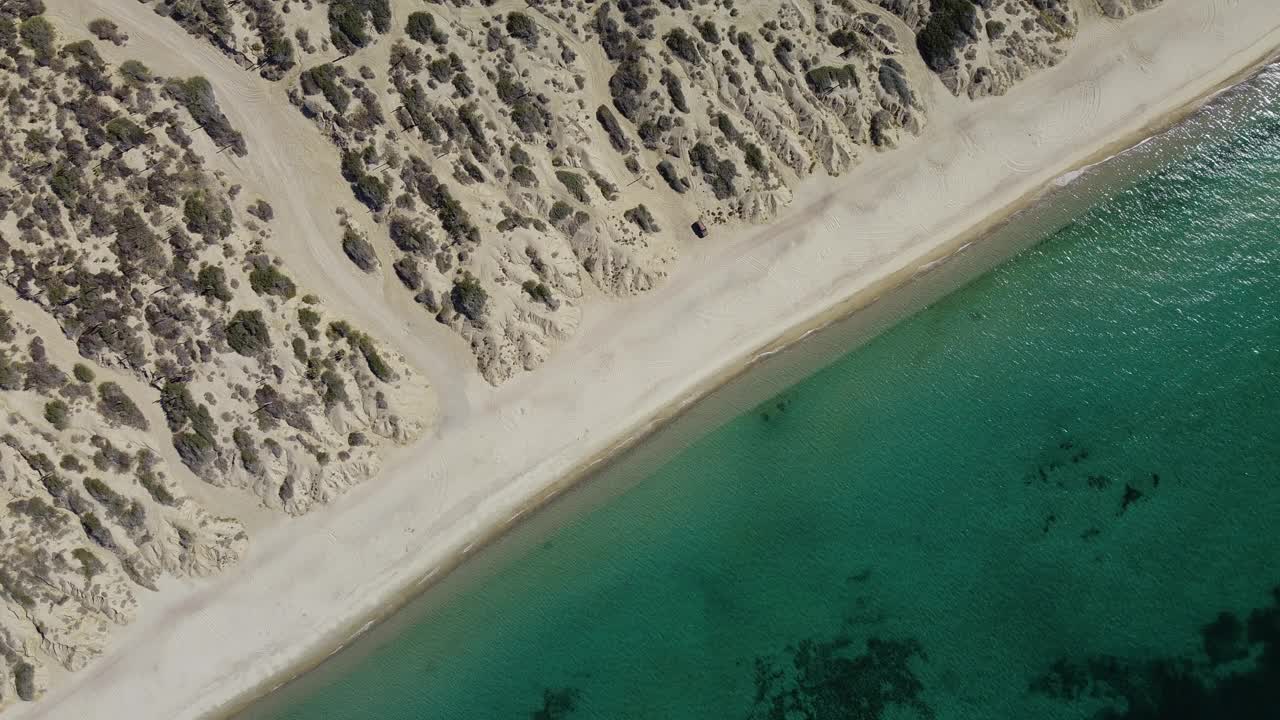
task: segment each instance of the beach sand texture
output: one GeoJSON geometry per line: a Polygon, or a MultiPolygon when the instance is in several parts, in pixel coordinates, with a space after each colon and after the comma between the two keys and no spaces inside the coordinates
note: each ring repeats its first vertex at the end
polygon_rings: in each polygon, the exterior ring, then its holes
{"type": "Polygon", "coordinates": [[[379,480],[358,485],[333,506],[259,528],[243,561],[214,579],[169,581],[143,600],[137,621],[114,637],[106,654],[84,670],[53,684],[43,700],[6,709],[12,718],[182,718],[212,715],[303,670],[399,598],[416,590],[518,516],[760,354],[791,341],[812,327],[869,302],[993,226],[1062,174],[1132,144],[1269,57],[1280,42],[1280,7],[1270,0],[1175,0],[1119,23],[1082,9],[1080,33],[1062,64],[1029,77],[1005,96],[961,101],[929,78],[929,126],[894,152],[873,155],[838,180],[811,178],[800,187],[792,205],[767,227],[720,233],[679,259],[661,290],[636,299],[602,299],[584,308],[580,329],[537,369],[495,388],[481,380],[466,349],[424,314],[407,312],[408,297],[357,278],[334,244],[314,240],[338,235],[329,209],[347,201],[345,187],[321,179],[337,176],[336,158],[275,86],[248,75],[215,50],[193,44],[176,25],[133,2],[66,0],[51,4],[50,15],[72,25],[109,11],[133,38],[117,59],[134,56],[171,74],[202,73],[215,85],[225,111],[257,150],[248,158],[223,157],[252,182],[281,191],[276,248],[304,282],[389,342],[433,381],[439,405],[435,427],[419,444],[393,455],[379,480]]]}

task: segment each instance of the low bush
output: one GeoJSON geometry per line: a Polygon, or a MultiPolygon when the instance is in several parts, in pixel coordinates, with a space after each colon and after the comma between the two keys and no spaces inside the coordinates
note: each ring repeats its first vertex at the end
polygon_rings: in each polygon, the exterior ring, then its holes
{"type": "Polygon", "coordinates": [[[104,18],[98,18],[89,22],[87,27],[99,40],[110,41],[117,43],[121,42],[121,36],[118,26],[111,20],[104,18]]]}
{"type": "Polygon", "coordinates": [[[73,376],[79,381],[85,383],[90,383],[94,380],[95,375],[92,369],[82,363],[76,363],[73,368],[73,376]]]}
{"type": "Polygon", "coordinates": [[[530,17],[519,12],[511,12],[507,15],[505,27],[510,36],[530,46],[536,45],[538,41],[538,28],[536,24],[530,17]]]}
{"type": "Polygon", "coordinates": [[[102,383],[98,387],[99,399],[98,408],[100,413],[109,420],[115,422],[142,430],[148,430],[147,420],[138,407],[119,385],[114,382],[107,381],[102,383]]]}
{"type": "Polygon", "coordinates": [[[446,44],[449,36],[436,25],[434,17],[429,12],[410,12],[406,27],[406,33],[417,42],[425,44],[429,41],[438,45],[446,44]]]}
{"type": "Polygon", "coordinates": [[[957,51],[977,38],[978,16],[973,0],[930,0],[932,13],[927,23],[916,36],[917,48],[928,67],[935,72],[942,72],[958,64],[957,51]]]}
{"type": "Polygon", "coordinates": [[[247,150],[243,136],[231,126],[230,122],[218,106],[211,84],[204,77],[196,76],[184,80],[172,79],[166,84],[166,92],[186,108],[193,119],[209,136],[218,147],[230,147],[239,156],[247,155],[247,150]]]}
{"type": "Polygon", "coordinates": [[[527,280],[522,285],[523,291],[530,295],[533,299],[543,303],[547,308],[555,309],[556,303],[549,287],[543,282],[532,280],[527,280]]]}
{"type": "Polygon", "coordinates": [[[140,86],[147,85],[153,81],[154,77],[149,68],[141,62],[136,60],[126,60],[119,66],[119,73],[128,85],[140,86]]]}
{"type": "Polygon", "coordinates": [[[839,87],[857,87],[857,77],[855,69],[851,64],[839,67],[829,66],[822,66],[811,68],[805,75],[806,83],[812,91],[821,94],[828,92],[839,87]]]}
{"type": "Polygon", "coordinates": [[[689,157],[692,163],[702,171],[704,180],[710,185],[716,198],[722,200],[731,197],[735,194],[734,181],[737,174],[737,168],[731,160],[719,158],[714,148],[705,142],[699,142],[689,151],[689,157]]]}
{"type": "Polygon", "coordinates": [[[687,178],[680,177],[674,165],[669,160],[663,160],[658,164],[657,169],[658,173],[668,185],[672,189],[678,193],[683,194],[690,188],[690,184],[687,178]]]}
{"type": "Polygon", "coordinates": [[[225,302],[230,302],[233,296],[232,292],[227,283],[224,269],[220,266],[203,265],[197,274],[196,281],[197,294],[203,297],[209,297],[225,302]]]}
{"type": "Polygon", "coordinates": [[[229,346],[236,352],[244,356],[253,356],[263,352],[270,347],[271,342],[268,328],[259,310],[241,310],[236,312],[226,327],[226,335],[229,346]]]}
{"type": "Polygon", "coordinates": [[[344,253],[358,268],[367,273],[373,272],[379,265],[375,250],[370,243],[352,228],[346,228],[341,243],[344,253]]]}
{"type": "Polygon", "coordinates": [[[664,37],[664,41],[667,47],[675,56],[684,61],[696,65],[702,60],[696,40],[683,29],[677,27],[667,33],[664,37]]]}
{"type": "Polygon", "coordinates": [[[600,105],[597,110],[596,115],[597,120],[608,135],[612,148],[621,153],[631,152],[631,144],[613,112],[606,105],[600,105]]]}
{"type": "Polygon", "coordinates": [[[511,176],[514,181],[525,187],[533,187],[538,185],[538,180],[536,174],[528,167],[524,165],[517,165],[512,168],[511,176]]]}
{"type": "Polygon", "coordinates": [[[86,580],[91,580],[96,576],[106,570],[106,565],[91,551],[85,548],[76,548],[72,553],[72,557],[80,563],[81,567],[81,571],[86,580]]]}
{"type": "Polygon", "coordinates": [[[251,288],[260,295],[272,295],[286,299],[292,299],[296,294],[296,286],[290,278],[264,256],[258,256],[253,261],[254,269],[250,272],[249,277],[251,288]]]}
{"type": "Polygon", "coordinates": [[[624,214],[624,218],[641,228],[645,233],[656,233],[661,230],[651,213],[645,205],[642,204],[628,210],[624,214]]]}
{"type": "Polygon", "coordinates": [[[318,92],[322,94],[334,109],[341,113],[345,113],[350,104],[351,97],[349,92],[340,83],[340,77],[337,67],[330,63],[326,63],[304,71],[300,77],[301,89],[305,95],[313,95],[318,92]]]}
{"type": "Polygon", "coordinates": [[[62,400],[55,399],[46,403],[44,409],[44,417],[56,430],[65,430],[69,425],[69,406],[62,400]]]}
{"type": "Polygon", "coordinates": [[[450,298],[455,309],[461,314],[477,324],[483,321],[487,303],[487,293],[480,284],[479,280],[469,273],[464,272],[456,278],[450,294],[450,298]]]}
{"type": "Polygon", "coordinates": [[[590,202],[590,197],[587,191],[586,183],[582,176],[576,173],[564,170],[560,170],[556,172],[556,177],[575,199],[585,204],[590,202]]]}
{"type": "Polygon", "coordinates": [[[24,45],[31,49],[38,64],[43,65],[48,65],[55,55],[55,47],[57,40],[57,34],[52,24],[41,15],[35,15],[23,21],[19,27],[19,35],[24,45]]]}

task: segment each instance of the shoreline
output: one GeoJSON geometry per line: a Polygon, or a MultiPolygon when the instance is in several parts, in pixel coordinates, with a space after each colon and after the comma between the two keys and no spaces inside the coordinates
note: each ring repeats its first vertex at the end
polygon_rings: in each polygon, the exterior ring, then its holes
{"type": "MultiPolygon", "coordinates": [[[[418,614],[413,607],[429,593],[449,592],[439,586],[478,562],[480,553],[495,553],[543,514],[556,509],[572,517],[626,491],[649,472],[651,460],[634,460],[632,455],[645,449],[645,445],[688,420],[696,429],[679,444],[684,446],[771,396],[776,390],[763,391],[755,400],[719,399],[729,408],[710,409],[711,419],[692,420],[689,416],[701,406],[717,402],[717,394],[732,391],[735,384],[770,363],[786,363],[785,356],[830,333],[852,334],[852,344],[817,351],[819,356],[800,359],[802,370],[788,368],[782,390],[875,338],[883,332],[1048,238],[1005,239],[1006,244],[991,248],[990,240],[1021,220],[1021,215],[1049,202],[1090,174],[1163,137],[1230,90],[1251,80],[1270,67],[1280,67],[1279,46],[1214,89],[1154,121],[1128,138],[1117,140],[1050,181],[1031,190],[999,212],[934,249],[933,253],[803,322],[665,406],[662,411],[609,448],[590,457],[504,521],[394,597],[376,614],[350,626],[353,630],[328,651],[314,655],[288,678],[275,678],[270,688],[204,716],[248,720],[270,717],[258,713],[288,702],[273,696],[278,692],[287,693],[321,671],[340,653],[351,652],[404,613],[418,614]],[[600,481],[614,485],[601,491],[606,497],[583,500],[581,506],[565,508],[579,494],[600,481]],[[626,469],[627,480],[611,481],[603,477],[633,460],[646,470],[626,469]],[[954,274],[937,287],[925,287],[936,275],[954,274]],[[976,261],[977,269],[954,267],[969,258],[976,261]],[[970,249],[989,253],[986,258],[970,258],[970,249]],[[904,296],[921,289],[925,299],[904,296]],[[836,329],[849,322],[855,329],[836,329]],[[880,313],[878,317],[863,319],[862,315],[880,313]]],[[[475,570],[479,576],[458,580],[464,584],[483,580],[485,570],[475,570]]],[[[551,519],[546,526],[556,528],[561,524],[551,519]]],[[[431,604],[443,603],[443,597],[434,597],[431,604]]],[[[656,452],[667,460],[672,452],[656,452]]]]}
{"type": "MultiPolygon", "coordinates": [[[[968,252],[969,245],[997,230],[1023,209],[1053,190],[1055,180],[1113,155],[1180,122],[1222,90],[1250,76],[1273,57],[1278,31],[1273,28],[1251,43],[1230,54],[1231,60],[1247,55],[1248,62],[1217,81],[1195,78],[1172,89],[1173,109],[1149,107],[1126,118],[1128,124],[1114,136],[1102,136],[1100,148],[1090,153],[1087,158],[1073,160],[1070,153],[1063,154],[1063,167],[1052,168],[1026,179],[1013,190],[1011,202],[997,203],[994,212],[981,214],[975,223],[941,243],[935,243],[923,249],[913,244],[899,248],[884,262],[897,264],[897,268],[867,282],[865,273],[844,284],[852,289],[850,295],[802,316],[799,322],[791,322],[790,308],[781,308],[778,334],[773,326],[763,332],[772,338],[761,344],[744,343],[747,351],[724,355],[714,361],[704,362],[695,382],[687,382],[654,408],[643,408],[619,431],[600,430],[601,434],[610,434],[583,458],[581,451],[576,462],[568,462],[558,456],[576,446],[580,438],[569,439],[565,448],[559,448],[512,479],[495,478],[508,497],[497,498],[498,508],[483,506],[486,501],[493,503],[496,493],[481,493],[473,508],[460,507],[473,498],[465,497],[451,508],[464,511],[456,515],[453,526],[444,516],[420,528],[439,537],[434,559],[423,560],[426,550],[406,548],[402,564],[371,572],[364,582],[376,597],[374,602],[350,600],[363,587],[341,588],[327,607],[322,602],[312,603],[324,615],[357,618],[353,621],[324,624],[325,620],[293,622],[292,637],[306,637],[309,644],[285,643],[277,636],[278,648],[246,658],[250,653],[235,654],[241,664],[251,664],[258,658],[263,666],[275,665],[257,673],[232,672],[225,656],[201,668],[179,667],[184,657],[172,646],[182,642],[165,631],[152,638],[145,635],[163,625],[166,617],[155,608],[128,630],[129,641],[117,640],[105,656],[70,680],[66,687],[54,689],[46,700],[27,707],[14,707],[14,717],[47,716],[65,711],[69,717],[79,708],[118,709],[146,707],[158,717],[173,717],[197,714],[217,717],[236,713],[255,701],[271,686],[277,687],[306,673],[419,595],[427,584],[438,581],[479,551],[523,523],[539,508],[548,507],[575,487],[594,476],[603,465],[615,462],[709,395],[802,340],[863,309],[875,306],[887,295],[951,263],[931,264],[968,252]],[[160,676],[168,669],[170,683],[153,677],[144,688],[130,689],[111,684],[111,673],[124,677],[148,668],[160,676]],[[162,651],[150,661],[129,655],[146,649],[147,643],[177,656],[167,659],[162,651]],[[171,695],[159,702],[146,691],[159,691],[173,684],[187,686],[170,690],[171,695]],[[94,682],[110,687],[108,697],[95,697],[94,682]],[[188,674],[183,670],[191,670],[199,679],[171,682],[188,674]],[[459,524],[464,526],[450,537],[445,536],[459,524]],[[519,502],[502,505],[513,494],[519,502]],[[1188,86],[1200,89],[1186,98],[1188,86]],[[487,512],[491,519],[477,518],[487,512]],[[538,477],[551,478],[539,483],[538,477]]],[[[246,592],[238,617],[234,608],[215,602],[222,594],[236,594],[235,583],[252,584],[261,579],[252,571],[273,553],[271,541],[287,549],[287,540],[297,541],[307,531],[324,531],[326,521],[349,520],[376,497],[384,500],[396,490],[389,476],[410,472],[419,458],[441,452],[437,442],[429,439],[427,443],[397,454],[380,480],[371,481],[350,494],[322,516],[275,527],[261,539],[251,560],[222,578],[200,584],[200,588],[166,588],[170,614],[189,618],[193,612],[201,612],[200,621],[219,613],[224,627],[234,628],[253,608],[253,592],[246,592]],[[388,487],[371,487],[385,482],[388,487]]],[[[492,394],[497,398],[508,397],[513,405],[532,394],[530,386],[546,379],[551,370],[528,374],[535,380],[523,379],[514,390],[492,394]]],[[[561,360],[553,366],[565,370],[571,350],[583,344],[582,336],[590,335],[585,327],[578,340],[561,349],[561,360]]],[[[1169,0],[1165,8],[1150,12],[1152,19],[1163,13],[1188,12],[1177,0],[1169,0]]],[[[1041,72],[1023,84],[1043,83],[1044,77],[1067,72],[1057,69],[1041,72]]],[[[1158,22],[1139,16],[1128,20],[1150,30],[1158,22]]],[[[941,133],[928,132],[914,144],[923,147],[941,133]]],[[[681,276],[673,275],[664,290],[673,294],[681,276]]],[[[305,562],[289,569],[292,574],[302,574],[310,569],[305,562]]],[[[208,639],[219,638],[216,622],[205,631],[208,639]]],[[[794,207],[784,217],[807,212],[807,207],[794,207]]],[[[1025,88],[1019,86],[1006,97],[1016,99],[1025,88]]],[[[288,613],[288,608],[266,607],[267,612],[288,613]]],[[[447,485],[443,479],[428,477],[427,481],[447,485]]],[[[838,183],[847,191],[853,183],[843,180],[838,183]]],[[[1121,34],[1131,34],[1129,27],[1117,26],[1121,34]]],[[[500,430],[508,426],[504,419],[496,421],[500,430]]],[[[637,300],[641,304],[659,299],[648,297],[637,300]]],[[[1261,2],[1245,2],[1256,11],[1261,2]]],[[[606,315],[617,309],[608,306],[601,311],[606,315]]],[[[493,411],[490,407],[481,404],[477,411],[493,411]]],[[[653,396],[645,387],[637,395],[653,396]]],[[[999,198],[1001,189],[998,185],[991,192],[999,198]]],[[[1072,54],[1059,69],[1072,62],[1072,54]]],[[[751,234],[768,234],[768,228],[751,234]]],[[[188,649],[193,655],[204,648],[188,649]]],[[[853,178],[867,173],[850,173],[853,178]]],[[[597,319],[597,326],[609,319],[597,319]]],[[[379,527],[375,532],[391,533],[379,527]]],[[[276,569],[285,561],[277,560],[276,569]]],[[[305,587],[294,593],[306,593],[305,587]]],[[[933,122],[946,122],[945,117],[933,122]]]]}
{"type": "MultiPolygon", "coordinates": [[[[298,665],[291,677],[273,679],[270,689],[246,694],[244,698],[208,714],[204,718],[238,718],[268,700],[271,695],[305,679],[335,657],[402,612],[457,571],[478,553],[489,551],[539,514],[562,502],[617,464],[627,462],[628,455],[685,417],[692,409],[759,368],[846,321],[850,321],[947,268],[968,250],[1017,221],[1019,215],[1063,191],[1087,173],[1100,168],[1168,132],[1230,90],[1280,62],[1280,47],[1275,47],[1204,94],[1155,119],[1128,137],[1117,139],[1048,182],[1035,187],[1004,208],[942,244],[918,264],[907,266],[798,324],[670,402],[640,427],[633,428],[613,445],[593,455],[529,501],[512,516],[465,546],[461,551],[390,599],[377,615],[365,618],[342,642],[298,665]]],[[[1016,247],[1009,254],[999,253],[993,264],[953,286],[930,294],[937,296],[920,305],[908,299],[909,310],[889,311],[891,319],[865,331],[854,344],[840,352],[852,352],[893,325],[1033,246],[1039,241],[1016,247]]]]}

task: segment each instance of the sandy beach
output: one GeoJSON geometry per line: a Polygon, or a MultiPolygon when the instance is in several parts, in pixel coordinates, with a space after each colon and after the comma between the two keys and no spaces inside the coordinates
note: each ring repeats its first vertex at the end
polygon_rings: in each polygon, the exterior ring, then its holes
{"type": "Polygon", "coordinates": [[[435,382],[438,424],[422,442],[394,456],[381,476],[352,490],[338,502],[301,518],[257,522],[247,559],[209,581],[172,581],[144,600],[139,619],[114,637],[106,655],[53,687],[43,700],[7,710],[11,718],[184,718],[221,716],[313,665],[387,609],[428,584],[491,537],[750,363],[901,285],[1002,221],[1064,174],[1135,144],[1269,59],[1280,44],[1280,7],[1270,0],[1167,0],[1164,6],[1116,24],[1095,14],[1081,17],[1081,33],[1061,66],[1034,75],[1003,97],[961,102],[935,82],[928,95],[930,126],[898,151],[872,156],[843,178],[808,180],[789,209],[768,227],[718,232],[705,244],[690,248],[660,290],[631,300],[602,300],[585,311],[580,331],[539,368],[494,389],[477,376],[465,347],[422,314],[386,312],[410,301],[378,281],[353,278],[334,245],[314,238],[335,236],[333,185],[310,186],[307,179],[336,174],[337,159],[308,145],[305,120],[285,102],[264,103],[265,94],[283,91],[246,74],[212,49],[174,57],[162,39],[174,31],[141,5],[103,0],[69,0],[50,9],[52,16],[72,25],[109,7],[136,38],[156,37],[119,52],[176,73],[200,71],[222,92],[225,108],[253,147],[277,147],[244,159],[221,157],[264,186],[288,178],[288,205],[278,208],[280,251],[305,279],[380,333],[435,382]]]}

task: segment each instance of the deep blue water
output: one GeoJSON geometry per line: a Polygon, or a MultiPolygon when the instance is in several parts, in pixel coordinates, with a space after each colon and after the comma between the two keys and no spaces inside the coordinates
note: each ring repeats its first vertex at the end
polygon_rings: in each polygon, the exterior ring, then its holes
{"type": "Polygon", "coordinates": [[[1135,185],[1114,193],[1038,245],[692,445],[626,493],[573,519],[544,542],[504,560],[491,576],[435,608],[381,647],[266,712],[277,720],[326,718],[788,720],[951,718],[1259,719],[1280,717],[1280,318],[1280,82],[1274,74],[1255,81],[1226,123],[1202,122],[1184,153],[1135,185]]]}

